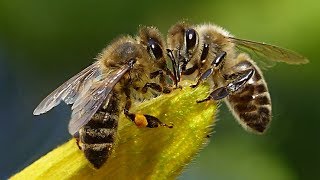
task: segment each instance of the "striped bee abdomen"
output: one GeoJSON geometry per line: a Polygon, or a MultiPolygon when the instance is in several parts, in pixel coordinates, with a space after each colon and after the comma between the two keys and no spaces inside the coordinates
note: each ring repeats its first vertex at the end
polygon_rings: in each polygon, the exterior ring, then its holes
{"type": "Polygon", "coordinates": [[[103,165],[110,155],[112,151],[115,141],[118,124],[119,113],[119,109],[118,104],[119,104],[119,100],[114,92],[109,100],[108,104],[103,104],[90,120],[84,127],[80,129],[79,134],[80,145],[81,149],[84,153],[86,158],[92,163],[95,168],[99,168],[103,165]]]}
{"type": "Polygon", "coordinates": [[[232,111],[234,115],[242,126],[246,129],[258,133],[263,133],[267,128],[271,120],[271,100],[270,95],[268,91],[267,85],[260,70],[257,66],[255,66],[249,61],[244,61],[235,66],[243,68],[251,68],[255,70],[255,72],[251,79],[249,80],[243,88],[236,92],[230,95],[226,100],[229,107],[232,111]]]}

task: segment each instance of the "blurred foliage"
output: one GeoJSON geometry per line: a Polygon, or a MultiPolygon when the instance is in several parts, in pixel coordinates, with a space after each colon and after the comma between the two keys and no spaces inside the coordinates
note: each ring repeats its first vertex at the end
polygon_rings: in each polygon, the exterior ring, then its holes
{"type": "Polygon", "coordinates": [[[303,66],[291,66],[284,64],[279,64],[265,73],[273,101],[273,123],[265,136],[257,136],[244,132],[223,105],[220,109],[219,120],[215,129],[214,139],[182,176],[181,179],[207,178],[226,179],[258,179],[276,177],[276,179],[317,179],[320,159],[320,144],[319,138],[320,116],[317,112],[319,108],[319,70],[320,65],[318,49],[320,45],[320,23],[320,2],[315,0],[280,0],[258,1],[251,0],[237,1],[227,0],[221,1],[96,1],[34,1],[0,0],[0,87],[2,131],[0,131],[0,143],[7,146],[0,149],[0,177],[7,177],[26,166],[70,137],[67,133],[67,125],[69,113],[66,106],[60,106],[45,115],[36,118],[32,116],[33,109],[42,98],[60,84],[92,62],[93,58],[113,39],[122,34],[134,34],[140,24],[157,26],[165,34],[168,28],[178,20],[187,19],[194,23],[213,22],[229,30],[237,37],[271,43],[297,51],[309,58],[311,63],[303,66]]]}

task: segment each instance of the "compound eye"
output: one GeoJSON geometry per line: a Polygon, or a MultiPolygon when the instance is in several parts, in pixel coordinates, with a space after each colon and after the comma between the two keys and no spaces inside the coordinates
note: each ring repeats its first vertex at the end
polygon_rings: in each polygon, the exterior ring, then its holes
{"type": "Polygon", "coordinates": [[[195,30],[193,29],[187,29],[186,32],[186,47],[187,51],[192,50],[195,46],[197,42],[197,34],[195,30]]]}
{"type": "Polygon", "coordinates": [[[151,38],[148,41],[148,49],[150,53],[152,53],[156,60],[157,58],[157,60],[163,57],[163,52],[158,42],[151,38]]]}

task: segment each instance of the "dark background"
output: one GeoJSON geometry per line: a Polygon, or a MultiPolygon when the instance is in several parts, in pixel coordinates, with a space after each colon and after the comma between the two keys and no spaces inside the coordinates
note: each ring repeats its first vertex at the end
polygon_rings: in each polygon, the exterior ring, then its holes
{"type": "Polygon", "coordinates": [[[157,26],[165,34],[170,26],[179,20],[187,19],[194,23],[202,23],[213,22],[229,30],[237,37],[271,43],[297,51],[309,58],[311,63],[301,66],[292,66],[281,63],[265,72],[265,77],[268,83],[273,103],[273,122],[266,135],[260,136],[247,133],[239,126],[226,108],[222,105],[217,124],[209,146],[204,149],[182,175],[181,179],[309,179],[318,179],[320,166],[320,145],[319,84],[320,10],[320,2],[315,0],[281,0],[257,1],[253,0],[237,1],[226,0],[222,1],[125,1],[121,0],[113,1],[36,1],[0,0],[0,116],[1,120],[0,141],[0,179],[9,177],[57,146],[67,141],[70,137],[67,130],[69,111],[65,104],[55,108],[45,115],[36,117],[32,115],[33,110],[42,99],[59,85],[91,63],[96,55],[113,39],[122,34],[134,34],[140,24],[157,26]]]}

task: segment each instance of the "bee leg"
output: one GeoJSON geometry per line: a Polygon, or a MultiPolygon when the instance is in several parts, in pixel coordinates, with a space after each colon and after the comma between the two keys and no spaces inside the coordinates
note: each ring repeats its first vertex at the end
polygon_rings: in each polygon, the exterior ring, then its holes
{"type": "Polygon", "coordinates": [[[172,128],[173,126],[172,124],[166,125],[168,124],[163,123],[157,118],[153,116],[139,113],[130,113],[129,110],[131,106],[130,92],[126,87],[125,89],[125,93],[127,98],[125,106],[124,111],[125,116],[133,122],[139,127],[143,127],[154,128],[162,126],[165,127],[172,128]]]}
{"type": "Polygon", "coordinates": [[[174,126],[172,124],[166,125],[168,124],[163,123],[157,118],[153,116],[145,114],[135,113],[131,113],[126,109],[124,109],[124,113],[128,119],[129,118],[132,122],[134,122],[137,127],[141,127],[156,128],[161,126],[171,128],[174,126]]]}
{"type": "Polygon", "coordinates": [[[213,73],[214,69],[215,68],[211,68],[205,71],[205,72],[201,74],[200,78],[198,79],[196,84],[189,86],[192,88],[194,88],[198,86],[201,82],[207,78],[213,73]]]}
{"type": "Polygon", "coordinates": [[[204,64],[209,52],[209,46],[208,44],[204,44],[203,47],[202,52],[200,58],[201,63],[200,61],[200,63],[201,65],[196,64],[192,67],[186,70],[183,74],[185,75],[189,75],[195,72],[195,70],[199,69],[197,70],[199,70],[198,76],[200,74],[202,74],[199,68],[200,67],[204,64]]]}
{"type": "Polygon", "coordinates": [[[163,75],[163,73],[164,75],[163,70],[157,70],[157,71],[150,73],[150,79],[153,79],[160,75],[163,75]]]}
{"type": "MultiPolygon", "coordinates": [[[[144,93],[147,91],[144,89],[146,85],[155,90],[159,92],[163,91],[162,92],[166,94],[167,94],[171,92],[172,90],[172,88],[167,85],[165,73],[164,75],[163,70],[159,70],[151,73],[150,74],[150,78],[152,79],[158,76],[159,76],[161,86],[159,84],[158,86],[160,87],[155,87],[155,89],[146,84],[142,89],[142,93],[144,93]],[[161,90],[160,89],[161,87],[161,90]]],[[[171,73],[172,74],[170,70],[168,69],[166,70],[167,74],[166,72],[167,75],[171,73]]],[[[155,84],[157,83],[152,83],[155,84]]]]}
{"type": "Polygon", "coordinates": [[[202,100],[197,101],[197,103],[199,103],[207,101],[212,99],[215,100],[219,100],[226,97],[226,96],[237,91],[241,88],[250,80],[253,75],[255,71],[254,69],[249,69],[247,70],[246,70],[241,73],[239,73],[238,77],[231,82],[226,85],[226,86],[215,89],[214,91],[210,93],[210,95],[206,98],[202,100]]]}
{"type": "Polygon", "coordinates": [[[170,79],[175,83],[179,82],[178,81],[178,80],[175,74],[173,74],[171,70],[166,67],[163,67],[164,70],[161,69],[162,70],[158,70],[154,72],[150,73],[150,79],[153,79],[157,77],[158,76],[160,76],[160,81],[162,85],[165,85],[166,83],[166,78],[165,73],[170,79]],[[165,72],[166,73],[162,72],[165,71],[165,72]]]}
{"type": "Polygon", "coordinates": [[[199,79],[198,79],[196,84],[194,85],[189,86],[193,88],[194,88],[198,86],[201,82],[208,78],[214,71],[220,68],[221,68],[222,65],[226,55],[226,52],[225,51],[221,51],[214,59],[211,63],[211,68],[210,68],[201,74],[199,79]]]}
{"type": "Polygon", "coordinates": [[[189,68],[182,72],[182,75],[190,75],[194,73],[198,68],[198,64],[194,64],[193,66],[189,68]]]}
{"type": "Polygon", "coordinates": [[[162,88],[159,84],[155,83],[146,83],[141,90],[142,93],[146,93],[148,89],[149,88],[150,88],[158,92],[162,92],[162,88]]]}
{"type": "Polygon", "coordinates": [[[234,73],[232,74],[231,74],[227,75],[229,74],[224,74],[222,75],[225,80],[232,80],[236,79],[240,74],[241,76],[241,73],[234,73]]]}
{"type": "Polygon", "coordinates": [[[149,87],[150,88],[158,92],[162,92],[167,94],[171,92],[171,89],[169,87],[161,88],[163,87],[156,83],[146,83],[141,90],[141,91],[144,95],[147,91],[149,87]]]}
{"type": "Polygon", "coordinates": [[[79,149],[82,150],[82,147],[80,145],[80,137],[79,132],[77,132],[72,136],[76,139],[76,143],[79,149]]]}

